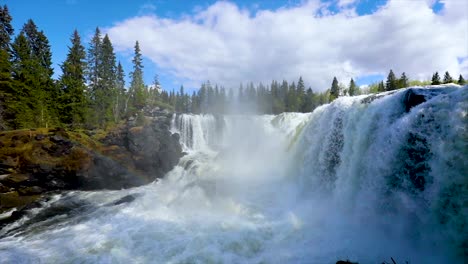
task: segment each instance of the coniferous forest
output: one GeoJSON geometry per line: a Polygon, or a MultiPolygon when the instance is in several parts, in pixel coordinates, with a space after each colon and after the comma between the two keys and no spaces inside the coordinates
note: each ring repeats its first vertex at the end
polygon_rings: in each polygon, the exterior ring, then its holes
{"type": "Polygon", "coordinates": [[[51,47],[45,33],[30,18],[16,35],[11,23],[12,18],[6,5],[0,8],[0,130],[28,128],[62,126],[73,128],[81,127],[86,128],[106,127],[132,116],[141,117],[143,109],[157,107],[183,113],[236,113],[245,114],[249,113],[276,114],[284,112],[309,112],[321,105],[332,101],[340,96],[346,95],[350,96],[394,90],[412,85],[451,83],[466,84],[462,75],[455,81],[447,71],[442,80],[436,71],[430,82],[410,81],[404,72],[398,78],[391,69],[386,80],[371,85],[365,90],[360,89],[352,78],[348,85],[340,84],[336,77],[332,80],[330,88],[323,92],[316,92],[310,87],[306,87],[302,76],[295,82],[273,80],[270,84],[246,82],[236,87],[225,87],[206,80],[197,91],[190,94],[185,91],[183,86],[177,89],[161,89],[157,74],[152,84],[148,85],[144,84],[144,68],[142,62],[142,53],[138,41],[135,41],[132,72],[125,73],[121,64],[117,61],[111,39],[97,28],[90,42],[85,46],[78,31],[71,32],[67,57],[60,65],[61,73],[57,80],[53,78],[52,56],[51,47]],[[130,82],[125,82],[127,74],[130,82]]]}

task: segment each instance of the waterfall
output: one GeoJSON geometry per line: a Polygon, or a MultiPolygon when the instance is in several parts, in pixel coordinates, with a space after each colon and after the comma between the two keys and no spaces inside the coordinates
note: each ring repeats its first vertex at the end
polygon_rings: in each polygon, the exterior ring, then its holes
{"type": "Polygon", "coordinates": [[[7,234],[0,239],[0,262],[48,262],[219,263],[333,263],[340,259],[348,259],[365,263],[389,262],[391,256],[400,263],[461,263],[467,260],[468,204],[467,128],[468,86],[445,85],[400,90],[381,94],[339,98],[330,104],[321,106],[311,113],[285,113],[278,115],[173,115],[172,131],[180,134],[180,140],[186,153],[177,166],[162,179],[150,185],[122,191],[72,192],[57,194],[26,218],[7,228],[7,234]],[[41,222],[30,221],[55,208],[61,208],[70,203],[75,210],[59,213],[41,222]],[[128,203],[115,203],[128,195],[136,198],[128,203]],[[30,223],[21,229],[21,223],[30,223]]]}

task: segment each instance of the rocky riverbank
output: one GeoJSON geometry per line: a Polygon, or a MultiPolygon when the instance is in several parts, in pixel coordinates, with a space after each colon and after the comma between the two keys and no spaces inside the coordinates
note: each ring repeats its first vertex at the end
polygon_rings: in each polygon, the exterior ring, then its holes
{"type": "Polygon", "coordinates": [[[65,190],[83,190],[120,189],[143,185],[163,176],[176,165],[183,154],[179,142],[179,134],[173,134],[169,131],[172,114],[161,111],[146,118],[145,125],[137,126],[131,121],[106,131],[66,130],[61,128],[7,131],[0,132],[0,216],[3,212],[3,218],[7,218],[12,215],[5,212],[21,209],[31,205],[46,193],[65,190]]]}

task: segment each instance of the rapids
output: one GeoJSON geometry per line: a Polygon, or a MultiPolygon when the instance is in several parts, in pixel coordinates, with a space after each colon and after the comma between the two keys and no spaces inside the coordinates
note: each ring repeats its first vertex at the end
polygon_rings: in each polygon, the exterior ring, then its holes
{"type": "Polygon", "coordinates": [[[468,167],[466,162],[468,155],[468,87],[442,86],[418,89],[428,100],[409,109],[403,103],[407,90],[373,96],[343,97],[308,114],[286,113],[277,116],[211,115],[174,115],[172,131],[180,134],[180,140],[186,154],[166,177],[149,185],[122,191],[68,192],[52,196],[26,217],[0,231],[0,263],[334,263],[341,258],[364,263],[383,263],[392,257],[399,263],[462,263],[468,259],[468,208],[468,167]]]}

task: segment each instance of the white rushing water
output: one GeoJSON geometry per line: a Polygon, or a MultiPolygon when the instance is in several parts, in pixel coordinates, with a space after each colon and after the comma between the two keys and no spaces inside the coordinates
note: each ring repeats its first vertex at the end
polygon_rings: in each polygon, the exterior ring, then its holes
{"type": "Polygon", "coordinates": [[[185,155],[180,162],[164,179],[149,185],[122,191],[70,192],[55,196],[31,214],[30,219],[42,215],[42,221],[24,219],[6,228],[0,241],[0,263],[334,263],[340,259],[348,259],[362,263],[381,263],[393,257],[399,263],[461,263],[467,260],[468,208],[467,133],[468,87],[444,86],[442,92],[435,89],[419,91],[431,99],[406,111],[403,101],[406,94],[404,90],[377,98],[365,96],[339,98],[334,103],[320,107],[310,114],[287,113],[276,116],[237,116],[181,115],[174,117],[172,131],[180,133],[185,155]],[[127,195],[134,195],[135,201],[115,205],[111,203],[127,195]]]}

